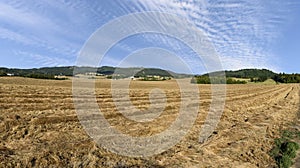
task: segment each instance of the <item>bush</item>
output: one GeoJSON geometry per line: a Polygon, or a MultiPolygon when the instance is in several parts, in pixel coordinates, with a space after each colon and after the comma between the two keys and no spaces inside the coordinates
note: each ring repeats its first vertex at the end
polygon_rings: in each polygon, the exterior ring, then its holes
{"type": "Polygon", "coordinates": [[[7,76],[7,75],[4,71],[0,70],[0,76],[7,76]]]}
{"type": "Polygon", "coordinates": [[[280,138],[275,139],[275,145],[271,151],[270,152],[270,156],[272,156],[276,162],[277,166],[281,168],[287,168],[291,166],[293,164],[292,159],[296,157],[296,152],[300,147],[297,143],[292,141],[291,139],[295,138],[298,136],[299,132],[284,131],[282,134],[282,137],[280,138]]]}
{"type": "Polygon", "coordinates": [[[245,84],[248,82],[245,81],[235,80],[231,78],[230,78],[228,79],[227,79],[226,83],[229,84],[245,84]]]}
{"type": "Polygon", "coordinates": [[[7,76],[7,74],[5,73],[0,73],[0,76],[7,76]]]}
{"type": "Polygon", "coordinates": [[[191,83],[202,84],[211,84],[211,82],[209,76],[203,75],[205,76],[196,76],[191,79],[191,83]]]}

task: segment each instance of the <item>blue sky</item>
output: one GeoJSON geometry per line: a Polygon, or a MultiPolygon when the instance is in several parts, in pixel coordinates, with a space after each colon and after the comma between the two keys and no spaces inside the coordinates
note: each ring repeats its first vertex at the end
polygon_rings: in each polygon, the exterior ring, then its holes
{"type": "MultiPolygon", "coordinates": [[[[201,1],[189,0],[182,1],[176,0],[134,0],[130,1],[122,0],[80,1],[74,0],[38,1],[28,0],[24,1],[0,0],[0,67],[30,68],[35,67],[74,65],[80,51],[85,43],[93,33],[107,23],[124,15],[140,12],[154,11],[171,13],[187,19],[206,35],[214,46],[219,56],[224,69],[261,68],[267,68],[279,72],[300,72],[299,62],[300,44],[300,3],[296,0],[274,0],[270,1],[256,0],[205,0],[201,1]]],[[[179,62],[197,62],[193,67],[198,66],[197,73],[205,72],[204,66],[199,62],[195,60],[195,53],[174,38],[152,33],[134,35],[122,40],[116,44],[108,51],[100,65],[128,65],[119,61],[127,57],[132,61],[131,66],[153,66],[165,68],[176,71],[186,72],[185,68],[181,68],[179,62]],[[165,64],[160,63],[163,59],[165,64]],[[175,58],[176,56],[182,59],[175,58]]]]}

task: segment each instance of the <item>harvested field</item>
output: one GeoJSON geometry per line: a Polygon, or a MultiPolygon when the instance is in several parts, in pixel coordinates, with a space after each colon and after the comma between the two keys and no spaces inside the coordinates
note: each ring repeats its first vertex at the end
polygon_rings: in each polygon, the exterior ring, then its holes
{"type": "MultiPolygon", "coordinates": [[[[299,84],[261,85],[256,84],[242,85],[227,85],[226,105],[220,122],[213,135],[205,142],[200,144],[198,140],[201,128],[205,120],[211,101],[211,94],[210,85],[198,85],[200,90],[200,101],[199,114],[193,127],[180,143],[161,154],[145,158],[134,158],[122,156],[112,153],[97,145],[86,133],[78,120],[72,98],[72,80],[62,81],[44,80],[14,77],[0,77],[0,167],[138,167],[271,167],[275,166],[275,162],[268,154],[272,147],[275,138],[280,137],[280,130],[299,123],[298,117],[300,101],[299,96],[300,88],[299,84]]],[[[103,114],[112,125],[123,133],[136,137],[153,135],[162,132],[176,119],[180,105],[180,91],[175,81],[132,81],[130,85],[130,101],[138,109],[145,110],[150,107],[149,94],[152,89],[159,88],[165,92],[167,99],[166,106],[162,114],[156,119],[150,122],[138,123],[127,119],[118,112],[111,95],[110,80],[103,79],[97,80],[96,87],[97,101],[103,114]]]]}

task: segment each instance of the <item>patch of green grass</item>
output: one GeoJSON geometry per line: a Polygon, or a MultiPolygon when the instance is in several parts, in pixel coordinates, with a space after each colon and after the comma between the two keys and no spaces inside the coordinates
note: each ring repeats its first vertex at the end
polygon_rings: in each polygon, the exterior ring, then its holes
{"type": "Polygon", "coordinates": [[[283,168],[288,168],[293,164],[292,159],[296,157],[296,155],[297,149],[298,151],[300,147],[298,143],[294,142],[293,139],[299,138],[300,132],[298,131],[292,131],[284,130],[280,138],[275,139],[275,145],[271,151],[270,152],[270,156],[272,156],[275,160],[278,167],[283,168]]]}
{"type": "Polygon", "coordinates": [[[272,79],[267,79],[267,80],[262,83],[264,84],[276,84],[276,82],[272,79]]]}
{"type": "Polygon", "coordinates": [[[249,79],[248,84],[260,84],[269,85],[273,85],[278,84],[272,79],[268,79],[263,82],[251,82],[249,79]]]}

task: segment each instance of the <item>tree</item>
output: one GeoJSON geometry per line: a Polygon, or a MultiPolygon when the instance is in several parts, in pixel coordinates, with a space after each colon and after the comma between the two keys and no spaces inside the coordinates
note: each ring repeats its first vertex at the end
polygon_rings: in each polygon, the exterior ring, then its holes
{"type": "Polygon", "coordinates": [[[0,74],[0,76],[7,76],[7,74],[3,71],[1,69],[0,74]]]}

